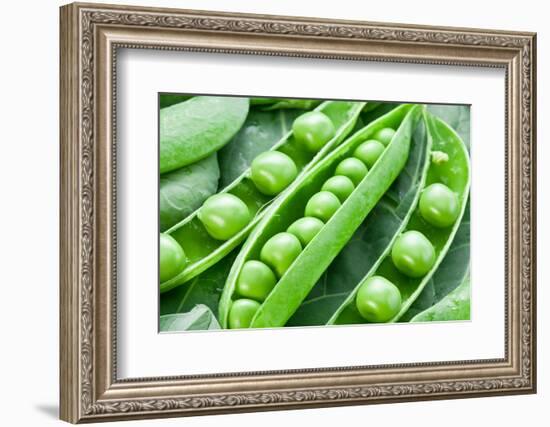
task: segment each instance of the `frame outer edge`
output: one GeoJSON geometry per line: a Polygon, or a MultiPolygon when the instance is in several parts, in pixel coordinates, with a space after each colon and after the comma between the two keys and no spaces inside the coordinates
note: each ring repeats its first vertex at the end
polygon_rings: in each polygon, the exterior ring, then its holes
{"type": "Polygon", "coordinates": [[[79,221],[78,213],[79,209],[78,171],[79,167],[79,146],[78,129],[79,117],[78,110],[79,82],[78,45],[78,29],[77,8],[73,5],[60,6],[60,45],[60,82],[60,120],[59,124],[60,142],[60,206],[60,233],[59,237],[60,253],[60,292],[59,296],[60,310],[59,340],[60,360],[60,395],[59,418],[74,424],[80,419],[80,414],[79,339],[79,221]]]}
{"type": "Polygon", "coordinates": [[[531,135],[531,196],[530,204],[531,214],[530,222],[532,231],[531,236],[531,321],[531,390],[535,395],[537,392],[537,270],[537,165],[537,33],[533,33],[530,40],[531,66],[530,82],[531,84],[531,101],[529,111],[531,115],[530,125],[531,135]]]}
{"type": "MultiPolygon", "coordinates": [[[[512,105],[530,116],[515,121],[522,127],[516,136],[522,143],[526,154],[521,154],[517,172],[524,179],[517,198],[512,201],[520,205],[526,231],[513,234],[525,243],[523,254],[516,250],[524,268],[523,305],[520,297],[515,310],[527,312],[515,331],[524,341],[521,350],[517,339],[515,347],[519,361],[526,361],[521,376],[480,378],[455,382],[406,383],[375,386],[368,388],[270,390],[253,393],[214,394],[135,399],[126,397],[97,399],[97,352],[101,350],[97,339],[96,306],[98,302],[96,264],[97,200],[97,137],[96,118],[97,106],[95,38],[89,31],[96,23],[86,12],[98,13],[101,21],[108,24],[151,27],[150,14],[165,13],[173,16],[191,14],[192,22],[175,25],[173,20],[159,26],[208,32],[252,33],[301,38],[326,37],[322,40],[370,39],[359,27],[379,24],[338,21],[333,23],[359,28],[346,28],[346,33],[334,32],[328,20],[197,11],[77,3],[61,7],[60,62],[60,182],[60,347],[61,419],[74,423],[82,422],[269,410],[374,403],[495,395],[532,393],[536,391],[536,316],[535,309],[536,275],[536,149],[536,97],[536,35],[532,33],[514,33],[468,29],[462,34],[459,28],[403,26],[395,29],[398,41],[417,42],[430,46],[479,45],[526,54],[515,58],[526,79],[513,84],[523,99],[516,92],[512,105]],[[116,14],[127,13],[119,23],[116,14]],[[243,19],[237,27],[235,23],[241,15],[243,19]]],[[[380,24],[390,30],[400,24],[380,24]]],[[[386,39],[375,34],[376,42],[386,39]]],[[[388,37],[393,40],[393,32],[388,37]]]]}

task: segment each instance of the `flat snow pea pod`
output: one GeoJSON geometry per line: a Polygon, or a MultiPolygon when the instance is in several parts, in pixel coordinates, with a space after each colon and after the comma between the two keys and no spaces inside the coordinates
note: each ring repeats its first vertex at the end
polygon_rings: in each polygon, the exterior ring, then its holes
{"type": "Polygon", "coordinates": [[[446,123],[426,112],[424,116],[429,139],[431,139],[432,149],[436,152],[446,153],[446,161],[431,161],[426,180],[426,186],[436,183],[443,183],[457,194],[460,206],[460,214],[452,227],[444,228],[439,228],[430,224],[423,219],[419,209],[415,209],[411,216],[403,223],[401,231],[406,232],[412,230],[422,233],[433,245],[435,252],[435,261],[432,267],[425,275],[415,278],[406,276],[397,269],[391,258],[391,251],[394,244],[399,235],[395,236],[379,259],[329,320],[327,324],[344,324],[367,323],[359,314],[355,305],[356,294],[361,285],[372,276],[381,276],[387,279],[399,288],[402,298],[401,310],[388,322],[396,322],[404,315],[429,282],[443,260],[451,245],[459,227],[467,205],[470,181],[470,169],[469,156],[464,143],[456,133],[446,123]]]}
{"type": "Polygon", "coordinates": [[[161,109],[159,114],[160,140],[159,169],[161,174],[189,165],[208,156],[223,147],[238,131],[246,119],[249,107],[249,98],[198,96],[182,102],[161,109]]]}
{"type": "Polygon", "coordinates": [[[259,259],[263,247],[271,237],[286,230],[290,225],[303,216],[307,203],[313,195],[318,194],[324,182],[334,175],[336,167],[342,160],[351,156],[358,145],[382,127],[390,126],[397,129],[397,133],[376,164],[356,187],[352,193],[305,247],[279,279],[272,291],[263,302],[251,321],[250,328],[283,326],[298,307],[327,267],[353,234],[357,228],[403,169],[408,157],[412,132],[421,114],[423,106],[403,105],[386,116],[384,121],[376,121],[355,133],[288,188],[286,192],[276,200],[270,209],[248,237],[231,269],[220,301],[219,318],[222,327],[228,327],[228,311],[233,301],[239,298],[235,290],[235,283],[246,260],[259,259]]]}
{"type": "MultiPolygon", "coordinates": [[[[181,245],[188,259],[188,264],[182,272],[173,278],[160,284],[160,291],[165,292],[188,281],[219,261],[241,243],[260,220],[269,204],[278,197],[264,194],[257,188],[251,178],[251,172],[249,167],[228,186],[221,190],[218,194],[229,193],[241,199],[248,207],[252,220],[239,232],[228,240],[222,241],[214,239],[207,231],[198,217],[198,209],[178,223],[165,231],[181,245]]],[[[343,141],[352,129],[365,103],[361,102],[341,101],[326,101],[316,108],[329,117],[334,124],[336,132],[333,138],[317,153],[313,153],[303,150],[294,138],[291,129],[271,149],[285,154],[290,157],[296,166],[298,173],[296,180],[343,141]]]]}

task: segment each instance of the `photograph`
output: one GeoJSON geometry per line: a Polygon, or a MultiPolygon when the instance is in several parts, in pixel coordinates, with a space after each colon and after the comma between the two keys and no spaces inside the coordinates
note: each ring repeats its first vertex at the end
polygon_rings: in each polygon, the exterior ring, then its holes
{"type": "Polygon", "coordinates": [[[371,101],[158,93],[159,243],[159,332],[178,332],[253,328],[320,327],[388,323],[470,321],[470,293],[470,270],[470,105],[426,104],[385,100],[371,101]]]}

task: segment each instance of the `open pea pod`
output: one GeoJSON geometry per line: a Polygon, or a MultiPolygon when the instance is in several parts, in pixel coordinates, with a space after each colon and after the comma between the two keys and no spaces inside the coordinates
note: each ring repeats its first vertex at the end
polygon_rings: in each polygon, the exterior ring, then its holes
{"type": "Polygon", "coordinates": [[[366,281],[375,276],[380,276],[388,280],[396,286],[401,294],[402,303],[397,313],[388,322],[397,322],[407,311],[429,282],[443,260],[460,226],[467,204],[470,182],[470,169],[469,156],[464,143],[454,130],[444,122],[429,113],[425,112],[424,117],[428,134],[432,145],[432,158],[425,184],[442,183],[458,196],[459,210],[458,216],[452,226],[441,228],[433,226],[424,219],[417,208],[400,229],[403,233],[413,230],[422,233],[434,247],[435,259],[429,271],[420,277],[412,278],[400,272],[394,264],[391,255],[392,248],[399,237],[399,232],[388,246],[384,253],[329,320],[326,324],[348,324],[369,323],[360,314],[355,303],[358,291],[366,281]]]}
{"type": "MultiPolygon", "coordinates": [[[[164,232],[174,238],[184,250],[187,258],[187,266],[178,275],[160,284],[160,293],[165,292],[188,281],[210,267],[221,259],[242,242],[262,217],[265,209],[276,197],[262,194],[256,187],[250,178],[249,168],[219,193],[228,193],[238,197],[246,204],[253,218],[248,225],[230,239],[223,241],[214,239],[208,232],[198,217],[198,210],[164,232]]],[[[271,149],[282,152],[290,157],[295,163],[299,173],[297,179],[343,141],[353,128],[360,113],[366,103],[362,102],[342,101],[325,101],[314,110],[324,113],[332,122],[336,130],[334,135],[316,154],[306,150],[294,139],[292,129],[282,137],[271,149]]]]}
{"type": "Polygon", "coordinates": [[[229,324],[229,313],[232,305],[239,296],[236,291],[238,278],[246,261],[260,260],[262,249],[268,240],[277,234],[283,232],[298,219],[303,217],[309,200],[320,191],[325,182],[335,174],[342,161],[349,159],[360,144],[369,139],[377,132],[385,128],[397,129],[395,133],[373,166],[363,178],[357,181],[354,189],[301,252],[284,273],[261,304],[251,320],[249,327],[283,327],[323,273],[402,170],[408,158],[412,133],[422,111],[422,106],[402,105],[355,133],[288,188],[283,195],[276,200],[249,236],[232,267],[222,294],[219,309],[219,319],[222,327],[227,328],[229,324]]]}
{"type": "Polygon", "coordinates": [[[431,139],[427,138],[424,124],[421,120],[417,125],[411,141],[410,153],[406,165],[401,173],[354,234],[350,240],[330,265],[304,301],[289,320],[285,326],[324,326],[330,318],[385,251],[387,246],[401,230],[403,223],[407,221],[417,205],[421,190],[424,188],[431,154],[431,139]]]}

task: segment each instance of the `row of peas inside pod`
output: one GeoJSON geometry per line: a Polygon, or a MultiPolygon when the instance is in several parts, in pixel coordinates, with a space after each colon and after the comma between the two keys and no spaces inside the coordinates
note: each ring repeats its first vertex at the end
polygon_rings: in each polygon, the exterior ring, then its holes
{"type": "MultiPolygon", "coordinates": [[[[361,285],[356,295],[356,306],[358,311],[366,321],[376,323],[386,322],[392,319],[399,313],[402,303],[400,290],[394,283],[382,276],[372,276],[361,285]]],[[[432,268],[436,260],[436,255],[434,247],[430,241],[421,231],[409,230],[399,236],[394,243],[391,252],[391,260],[399,272],[410,278],[420,278],[426,275],[432,268]]],[[[420,197],[419,206],[420,215],[429,224],[438,228],[447,228],[454,224],[460,213],[460,205],[457,194],[444,184],[440,183],[433,183],[424,189],[420,197]]]]}
{"type": "Polygon", "coordinates": [[[236,283],[236,298],[231,305],[228,318],[228,327],[232,329],[249,327],[260,306],[277,284],[278,279],[283,276],[303,250],[314,238],[334,215],[374,165],[394,136],[396,131],[391,128],[381,128],[369,139],[358,145],[352,156],[345,158],[338,163],[332,176],[323,183],[319,191],[310,197],[306,204],[303,217],[297,219],[284,231],[270,237],[260,250],[260,260],[249,260],[244,263],[236,283]]]}
{"type": "MultiPolygon", "coordinates": [[[[218,240],[228,240],[242,230],[252,219],[246,204],[236,196],[228,193],[221,193],[208,198],[199,214],[199,218],[211,236],[218,240]]],[[[298,175],[298,169],[292,158],[282,152],[276,151],[267,151],[259,155],[252,161],[250,169],[250,178],[258,190],[263,194],[269,196],[276,196],[289,186],[298,175]]],[[[296,119],[293,124],[293,131],[295,139],[308,151],[317,152],[335,135],[335,128],[330,119],[321,112],[315,111],[303,114],[296,119]]]]}
{"type": "MultiPolygon", "coordinates": [[[[210,237],[218,241],[227,241],[243,231],[253,220],[253,216],[247,204],[238,196],[229,192],[222,192],[208,198],[198,212],[197,216],[210,237]]],[[[276,196],[286,189],[298,176],[298,169],[296,164],[290,156],[281,151],[273,150],[261,153],[251,163],[249,177],[258,191],[263,195],[272,197],[276,196]]],[[[327,115],[320,111],[312,111],[303,114],[294,121],[292,128],[294,139],[299,148],[307,152],[314,154],[318,152],[334,137],[337,132],[333,123],[327,115]]],[[[188,264],[188,257],[176,239],[167,233],[161,233],[159,249],[160,253],[160,283],[168,282],[182,272],[188,264]]],[[[362,107],[363,103],[358,103],[358,107],[362,107]]],[[[355,108],[358,114],[361,108],[355,108]]]]}

